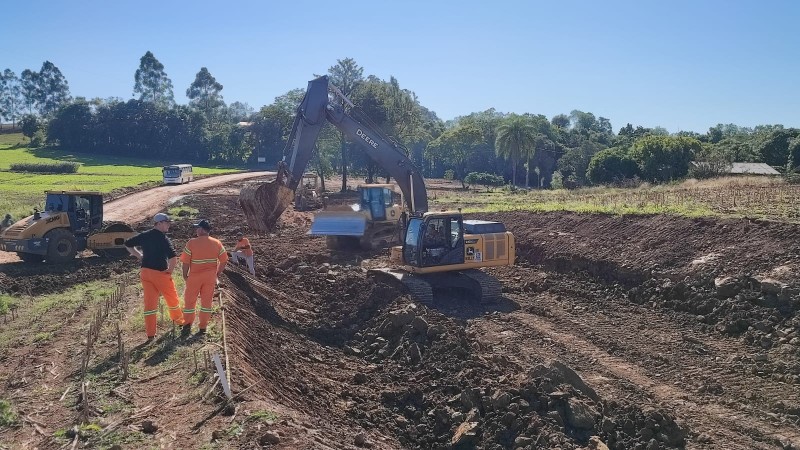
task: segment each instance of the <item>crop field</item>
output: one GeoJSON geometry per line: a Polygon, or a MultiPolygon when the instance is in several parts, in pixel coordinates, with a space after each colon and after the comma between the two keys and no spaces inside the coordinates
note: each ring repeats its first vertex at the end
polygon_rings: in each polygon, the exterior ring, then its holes
{"type": "MultiPolygon", "coordinates": [[[[21,134],[0,135],[0,213],[11,213],[16,219],[30,214],[33,207],[42,207],[43,191],[51,189],[77,189],[98,191],[108,193],[144,185],[159,183],[162,178],[161,169],[164,165],[176,162],[146,161],[135,158],[62,152],[57,150],[46,148],[26,148],[21,134]],[[52,163],[64,161],[77,162],[80,166],[76,174],[49,174],[10,172],[9,167],[16,163],[52,163]]],[[[237,168],[194,167],[194,176],[212,175],[235,172],[237,168]]]]}
{"type": "Polygon", "coordinates": [[[603,187],[572,190],[520,190],[512,192],[498,188],[490,192],[481,190],[469,193],[462,191],[447,191],[433,198],[431,203],[439,207],[449,209],[461,207],[464,212],[497,212],[520,211],[544,212],[553,211],[568,211],[588,213],[627,214],[672,214],[690,217],[714,216],[727,217],[745,217],[794,222],[800,221],[800,185],[787,184],[783,179],[756,177],[732,177],[707,181],[688,180],[678,184],[655,186],[646,185],[636,188],[613,188],[603,187]]]}

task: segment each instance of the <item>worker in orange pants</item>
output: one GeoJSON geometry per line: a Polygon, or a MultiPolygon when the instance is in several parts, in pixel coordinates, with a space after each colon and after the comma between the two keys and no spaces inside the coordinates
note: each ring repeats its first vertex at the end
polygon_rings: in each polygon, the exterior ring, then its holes
{"type": "Polygon", "coordinates": [[[157,320],[156,315],[158,308],[159,298],[162,294],[167,305],[170,317],[176,325],[184,325],[185,319],[180,309],[179,301],[179,297],[170,272],[164,272],[142,267],[140,273],[140,278],[143,286],[145,330],[149,340],[156,335],[157,329],[157,320]]]}
{"type": "Polygon", "coordinates": [[[143,286],[145,329],[148,343],[154,339],[157,331],[157,314],[159,297],[163,295],[168,307],[170,316],[173,322],[178,325],[184,325],[184,319],[179,307],[179,298],[172,277],[172,273],[177,263],[177,255],[171,242],[166,235],[169,229],[171,221],[166,214],[161,213],[154,215],[154,228],[125,240],[125,245],[129,253],[141,261],[140,278],[143,286]]]}
{"type": "Polygon", "coordinates": [[[195,317],[197,298],[200,297],[199,326],[198,334],[205,334],[212,309],[213,294],[217,283],[218,277],[223,271],[229,258],[222,243],[218,240],[210,236],[211,226],[208,220],[202,220],[194,225],[196,237],[188,241],[180,257],[182,265],[183,276],[186,281],[183,316],[185,321],[182,331],[182,336],[188,336],[195,317]]]}

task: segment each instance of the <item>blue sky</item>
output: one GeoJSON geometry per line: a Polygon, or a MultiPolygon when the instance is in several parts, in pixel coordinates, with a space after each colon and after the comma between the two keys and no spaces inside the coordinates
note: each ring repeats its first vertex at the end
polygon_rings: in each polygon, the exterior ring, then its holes
{"type": "Polygon", "coordinates": [[[800,69],[800,1],[680,1],[435,1],[336,1],[298,0],[284,2],[250,1],[226,2],[161,0],[119,1],[52,1],[30,0],[3,4],[3,38],[0,42],[0,70],[10,68],[18,75],[25,69],[39,70],[46,59],[54,63],[67,78],[73,96],[131,98],[135,72],[145,51],[152,51],[173,82],[178,103],[186,103],[185,91],[203,66],[225,87],[222,92],[225,102],[242,101],[257,109],[293,88],[303,88],[313,75],[323,73],[339,59],[353,57],[367,75],[398,78],[401,87],[415,91],[421,103],[445,120],[494,107],[501,112],[557,114],[577,109],[609,118],[616,131],[627,123],[701,132],[718,123],[733,123],[743,126],[779,123],[800,128],[800,89],[796,86],[800,69]]]}

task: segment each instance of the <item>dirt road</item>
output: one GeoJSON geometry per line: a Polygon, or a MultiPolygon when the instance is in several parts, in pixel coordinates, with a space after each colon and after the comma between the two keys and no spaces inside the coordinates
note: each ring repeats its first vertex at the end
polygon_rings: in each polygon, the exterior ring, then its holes
{"type": "Polygon", "coordinates": [[[188,184],[173,186],[162,186],[128,195],[104,204],[104,219],[110,221],[123,221],[129,223],[135,223],[143,221],[151,217],[158,212],[175,197],[229,183],[253,178],[274,176],[276,172],[248,172],[204,178],[188,184]]]}
{"type": "MultiPolygon", "coordinates": [[[[247,172],[203,178],[184,185],[178,185],[162,186],[130,194],[106,203],[104,207],[104,221],[120,221],[133,224],[146,220],[161,210],[176,197],[230,183],[260,177],[268,178],[274,176],[275,172],[260,171],[262,172],[247,172]]],[[[15,253],[0,252],[0,264],[20,261],[15,253]]]]}

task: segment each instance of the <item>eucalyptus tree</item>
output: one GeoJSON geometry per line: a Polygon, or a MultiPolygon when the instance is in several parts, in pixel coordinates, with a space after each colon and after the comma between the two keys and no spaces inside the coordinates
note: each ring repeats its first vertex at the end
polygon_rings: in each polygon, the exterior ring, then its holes
{"type": "Polygon", "coordinates": [[[256,112],[249,104],[237,101],[236,101],[227,106],[227,113],[228,119],[234,122],[238,122],[245,121],[251,117],[256,112]]]}
{"type": "Polygon", "coordinates": [[[46,117],[50,117],[61,107],[69,103],[71,98],[67,80],[59,69],[54,64],[49,61],[45,61],[42,66],[37,78],[38,90],[38,97],[37,101],[41,115],[46,117]]]}
{"type": "MultiPolygon", "coordinates": [[[[363,81],[364,83],[363,68],[357,64],[355,60],[351,58],[346,58],[342,60],[337,60],[337,64],[328,68],[328,74],[330,78],[330,82],[340,90],[343,95],[350,96],[363,81]]],[[[341,192],[347,191],[347,173],[348,169],[347,146],[344,134],[339,132],[342,166],[342,183],[341,192]]]]}
{"type": "Polygon", "coordinates": [[[520,160],[527,157],[528,153],[535,147],[535,138],[537,134],[537,130],[532,122],[528,117],[512,114],[503,120],[498,128],[495,148],[498,156],[511,161],[512,165],[512,184],[516,186],[516,170],[520,160]]]}
{"type": "Polygon", "coordinates": [[[224,102],[221,93],[223,85],[216,80],[210,73],[206,67],[202,67],[196,75],[195,80],[186,91],[186,95],[190,100],[190,106],[202,111],[208,121],[210,122],[218,109],[224,106],[224,102]]]}
{"type": "Polygon", "coordinates": [[[142,101],[152,103],[160,107],[171,108],[175,103],[172,82],[164,70],[164,65],[156,59],[152,52],[148,51],[140,60],[140,65],[135,74],[134,95],[139,94],[139,100],[142,101]]]}
{"type": "Polygon", "coordinates": [[[20,81],[14,72],[9,69],[5,69],[0,75],[0,117],[4,118],[12,122],[12,126],[16,126],[16,123],[20,116],[22,103],[22,94],[20,81]]]}
{"type": "Polygon", "coordinates": [[[28,111],[28,115],[32,115],[40,97],[39,92],[40,88],[38,80],[38,73],[29,69],[24,69],[20,76],[20,89],[23,101],[24,104],[28,111]]]}

